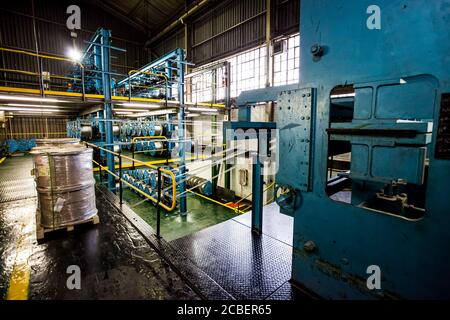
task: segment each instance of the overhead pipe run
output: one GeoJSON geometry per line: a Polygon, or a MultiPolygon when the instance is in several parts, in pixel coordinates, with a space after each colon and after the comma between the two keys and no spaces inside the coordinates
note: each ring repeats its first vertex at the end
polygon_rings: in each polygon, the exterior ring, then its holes
{"type": "Polygon", "coordinates": [[[184,24],[184,20],[196,12],[210,2],[210,0],[203,0],[197,4],[190,9],[179,18],[177,19],[168,26],[145,44],[145,47],[149,47],[163,36],[174,28],[179,24],[184,24]]]}

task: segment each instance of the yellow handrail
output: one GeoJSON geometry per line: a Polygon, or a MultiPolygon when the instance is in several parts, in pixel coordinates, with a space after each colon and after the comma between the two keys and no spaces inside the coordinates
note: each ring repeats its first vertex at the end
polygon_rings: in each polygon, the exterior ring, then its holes
{"type": "MultiPolygon", "coordinates": [[[[21,70],[11,69],[0,68],[0,72],[16,73],[33,76],[39,76],[39,74],[34,72],[21,70]]],[[[76,78],[63,76],[54,75],[50,75],[50,78],[68,80],[74,80],[81,81],[81,79],[80,78],[76,78]]]]}
{"type": "Polygon", "coordinates": [[[146,136],[142,137],[135,137],[132,139],[132,143],[135,144],[137,140],[151,140],[162,139],[166,141],[168,141],[167,137],[163,136],[146,136]]]}
{"type": "Polygon", "coordinates": [[[12,49],[0,47],[0,51],[2,51],[16,53],[38,57],[46,59],[64,61],[71,62],[80,65],[81,68],[84,68],[81,62],[77,61],[72,59],[59,57],[55,56],[45,55],[27,51],[21,50],[12,49]]]}

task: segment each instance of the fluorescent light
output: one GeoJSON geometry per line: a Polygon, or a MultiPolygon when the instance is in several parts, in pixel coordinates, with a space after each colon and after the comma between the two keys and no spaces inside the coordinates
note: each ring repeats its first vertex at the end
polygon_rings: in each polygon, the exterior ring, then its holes
{"type": "Polygon", "coordinates": [[[22,96],[4,95],[0,95],[0,100],[7,100],[24,101],[43,102],[61,102],[60,100],[47,98],[42,98],[26,97],[22,96]]]}
{"type": "Polygon", "coordinates": [[[166,109],[162,110],[155,111],[136,113],[129,116],[138,118],[139,117],[156,116],[161,115],[174,114],[176,113],[175,109],[166,109]]]}
{"type": "Polygon", "coordinates": [[[18,111],[18,113],[33,114],[45,114],[43,113],[47,114],[52,113],[54,112],[48,111],[41,111],[43,112],[39,111],[18,111]]]}
{"type": "Polygon", "coordinates": [[[70,59],[77,62],[80,62],[82,58],[82,53],[76,48],[70,48],[67,53],[67,55],[69,58],[70,59]]]}
{"type": "Polygon", "coordinates": [[[198,117],[201,115],[199,114],[187,114],[185,117],[187,118],[198,117]]]}
{"type": "Polygon", "coordinates": [[[60,106],[52,105],[42,105],[26,104],[22,104],[8,103],[7,106],[20,107],[27,107],[44,108],[60,108],[60,106]]]}
{"type": "Polygon", "coordinates": [[[39,109],[28,108],[10,107],[0,107],[0,110],[9,111],[23,111],[40,112],[61,112],[61,110],[55,109],[43,109],[39,110],[39,109]]]}
{"type": "Polygon", "coordinates": [[[143,109],[120,109],[118,108],[113,110],[116,112],[144,112],[147,110],[143,109]]]}
{"type": "Polygon", "coordinates": [[[151,108],[149,109],[161,108],[161,106],[156,104],[152,104],[138,103],[122,103],[119,105],[126,107],[144,108],[151,108]]]}
{"type": "Polygon", "coordinates": [[[129,115],[134,113],[132,112],[125,112],[121,111],[117,112],[118,111],[114,112],[118,115],[129,115]]]}
{"type": "Polygon", "coordinates": [[[192,107],[190,107],[187,109],[191,112],[216,112],[219,110],[215,108],[210,108],[194,107],[196,108],[192,107]]]}
{"type": "Polygon", "coordinates": [[[333,99],[347,98],[351,98],[355,97],[355,93],[349,93],[347,94],[339,94],[331,95],[330,98],[333,99]]]}

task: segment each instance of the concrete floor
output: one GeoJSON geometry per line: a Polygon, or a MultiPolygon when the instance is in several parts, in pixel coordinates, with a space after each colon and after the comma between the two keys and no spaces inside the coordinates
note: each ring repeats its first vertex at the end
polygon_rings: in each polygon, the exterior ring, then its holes
{"type": "Polygon", "coordinates": [[[39,245],[35,239],[35,215],[37,203],[36,199],[29,189],[29,185],[24,182],[22,188],[18,186],[23,179],[30,179],[30,157],[6,159],[0,170],[0,182],[17,187],[9,190],[0,188],[0,199],[6,199],[0,205],[0,297],[18,299],[178,299],[199,299],[192,290],[161,258],[148,244],[124,216],[99,195],[97,201],[101,223],[96,226],[89,224],[77,226],[74,232],[69,233],[65,230],[47,234],[45,242],[39,245]],[[67,269],[71,265],[79,266],[81,271],[81,290],[69,290],[66,285],[68,276],[67,269]],[[8,201],[14,194],[23,196],[18,200],[8,201]]]}

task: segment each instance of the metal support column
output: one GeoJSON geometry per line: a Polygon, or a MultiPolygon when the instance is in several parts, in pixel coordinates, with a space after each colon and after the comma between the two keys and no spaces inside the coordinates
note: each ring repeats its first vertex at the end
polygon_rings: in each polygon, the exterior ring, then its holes
{"type": "MultiPolygon", "coordinates": [[[[104,97],[104,109],[105,133],[105,143],[110,151],[114,151],[113,143],[114,145],[113,126],[113,113],[111,101],[112,97],[111,87],[110,62],[110,42],[111,35],[110,30],[102,29],[100,31],[101,35],[100,40],[101,47],[102,85],[104,97]]],[[[110,153],[107,153],[107,164],[108,168],[111,172],[115,172],[115,166],[114,155],[110,153]]],[[[115,189],[115,178],[110,173],[108,176],[108,187],[111,191],[115,189]]]]}
{"type": "Polygon", "coordinates": [[[180,160],[179,167],[180,167],[179,172],[182,178],[179,185],[180,197],[180,213],[183,217],[187,215],[186,183],[184,178],[186,170],[186,165],[185,160],[186,156],[185,151],[186,146],[185,141],[186,141],[185,126],[185,113],[184,92],[185,70],[184,58],[184,54],[183,49],[177,49],[177,60],[179,73],[178,76],[178,93],[180,105],[179,109],[178,118],[178,134],[180,150],[179,151],[180,160]]]}
{"type": "Polygon", "coordinates": [[[259,159],[259,153],[255,153],[254,156],[253,168],[252,179],[252,192],[253,190],[252,199],[252,231],[258,234],[262,234],[263,218],[263,192],[264,194],[263,185],[264,181],[263,172],[263,165],[259,159]]]}
{"type": "MultiPolygon", "coordinates": [[[[224,63],[225,70],[224,74],[225,90],[225,105],[227,109],[227,114],[228,118],[227,121],[231,121],[231,65],[228,61],[224,63]]],[[[225,188],[230,190],[231,186],[231,165],[226,163],[225,164],[225,188]]],[[[226,141],[222,141],[224,142],[222,143],[226,145],[226,150],[228,150],[229,146],[228,142],[226,141]]],[[[223,156],[226,157],[226,155],[223,156]]]]}

